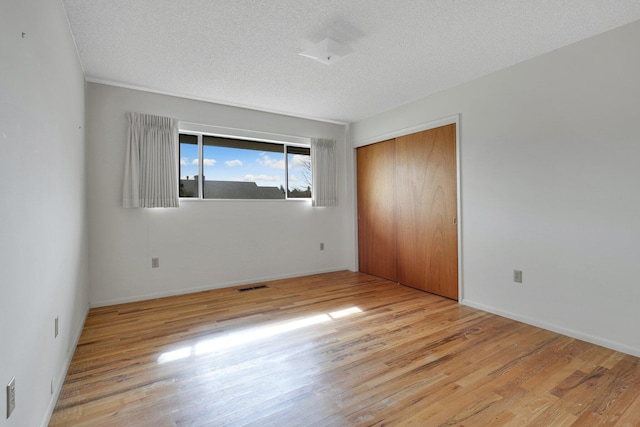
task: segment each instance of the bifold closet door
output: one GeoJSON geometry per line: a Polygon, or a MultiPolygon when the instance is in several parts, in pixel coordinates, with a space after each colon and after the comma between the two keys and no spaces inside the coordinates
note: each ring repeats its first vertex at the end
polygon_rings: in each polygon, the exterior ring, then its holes
{"type": "Polygon", "coordinates": [[[359,271],[391,280],[397,281],[396,264],[396,250],[394,185],[394,141],[390,140],[366,146],[357,149],[357,181],[358,203],[358,243],[359,271]]]}
{"type": "Polygon", "coordinates": [[[396,138],[395,149],[396,228],[397,278],[400,283],[453,299],[458,299],[457,183],[456,164],[456,131],[455,124],[396,138]]]}

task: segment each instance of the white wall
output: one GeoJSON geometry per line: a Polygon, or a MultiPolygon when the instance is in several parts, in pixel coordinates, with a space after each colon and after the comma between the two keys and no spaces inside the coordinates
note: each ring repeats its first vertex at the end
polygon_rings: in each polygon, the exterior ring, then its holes
{"type": "Polygon", "coordinates": [[[90,235],[90,267],[91,301],[93,306],[247,283],[266,279],[302,275],[317,272],[354,268],[352,209],[353,192],[346,184],[346,164],[352,153],[345,143],[345,126],[249,110],[99,84],[89,83],[87,100],[87,155],[90,235]],[[186,122],[296,136],[334,138],[340,147],[340,205],[336,208],[312,208],[309,201],[183,201],[180,208],[166,209],[122,209],[122,180],[127,131],[126,112],[139,112],[173,117],[186,122]],[[160,257],[160,268],[151,269],[151,257],[160,257]],[[319,251],[320,243],[325,243],[325,251],[319,251]]]}
{"type": "Polygon", "coordinates": [[[457,113],[461,114],[461,167],[463,303],[481,308],[640,356],[640,267],[640,50],[636,47],[640,36],[640,22],[636,22],[355,124],[350,127],[349,142],[355,146],[381,135],[457,113]],[[523,270],[524,284],[512,284],[513,269],[523,270]]]}
{"type": "Polygon", "coordinates": [[[0,426],[31,426],[46,425],[88,308],[87,261],[87,230],[85,217],[84,150],[84,78],[60,1],[40,0],[2,1],[0,8],[0,193],[2,197],[0,204],[0,426]],[[14,375],[16,379],[16,407],[10,418],[6,419],[5,386],[14,375]],[[54,318],[59,315],[59,336],[54,339],[54,318]],[[51,381],[55,376],[55,394],[50,393],[51,381]]]}

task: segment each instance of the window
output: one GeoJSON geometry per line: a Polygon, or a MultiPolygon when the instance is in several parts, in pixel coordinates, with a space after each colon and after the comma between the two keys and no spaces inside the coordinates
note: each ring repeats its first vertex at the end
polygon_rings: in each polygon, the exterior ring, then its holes
{"type": "Polygon", "coordinates": [[[311,198],[311,182],[312,184],[310,147],[286,146],[287,152],[288,175],[287,177],[288,189],[287,198],[311,198]]]}
{"type": "Polygon", "coordinates": [[[180,177],[179,182],[180,198],[219,199],[311,199],[311,171],[310,148],[286,143],[267,142],[216,136],[201,133],[181,132],[179,138],[180,177]]]}

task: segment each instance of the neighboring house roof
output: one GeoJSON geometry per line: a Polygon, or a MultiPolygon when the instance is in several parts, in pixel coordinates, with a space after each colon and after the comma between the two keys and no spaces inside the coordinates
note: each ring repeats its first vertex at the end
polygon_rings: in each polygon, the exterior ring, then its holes
{"type": "MultiPolygon", "coordinates": [[[[204,180],[204,198],[211,199],[284,199],[284,193],[279,187],[262,187],[253,182],[219,181],[210,181],[204,180]]],[[[185,180],[181,179],[180,182],[185,194],[191,193],[197,195],[198,180],[185,180]]]]}

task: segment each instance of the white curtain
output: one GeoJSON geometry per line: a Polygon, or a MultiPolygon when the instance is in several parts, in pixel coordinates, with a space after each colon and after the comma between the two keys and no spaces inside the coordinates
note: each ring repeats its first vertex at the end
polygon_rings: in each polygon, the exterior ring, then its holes
{"type": "Polygon", "coordinates": [[[174,119],[146,114],[128,113],[129,129],[124,176],[123,204],[125,208],[144,207],[148,208],[159,207],[179,207],[179,200],[177,171],[178,165],[178,121],[174,119]]]}
{"type": "Polygon", "coordinates": [[[317,139],[313,138],[311,142],[312,180],[312,206],[337,206],[337,176],[336,153],[336,141],[328,139],[317,139]]]}

